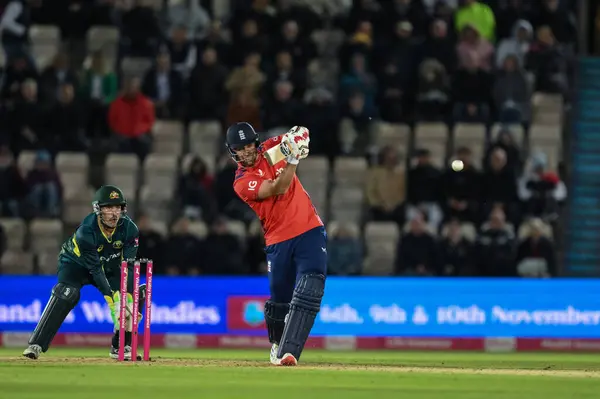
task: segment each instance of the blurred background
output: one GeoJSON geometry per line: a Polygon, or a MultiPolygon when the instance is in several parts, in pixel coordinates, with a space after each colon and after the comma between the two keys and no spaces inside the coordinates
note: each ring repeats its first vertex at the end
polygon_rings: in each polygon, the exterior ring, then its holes
{"type": "Polygon", "coordinates": [[[311,154],[299,167],[300,178],[327,225],[329,234],[329,271],[330,275],[532,277],[599,274],[598,250],[600,143],[595,135],[598,116],[600,63],[591,56],[599,47],[595,2],[504,0],[280,0],[4,0],[0,2],[1,67],[0,142],[0,274],[55,274],[59,245],[90,211],[93,191],[104,183],[121,187],[129,200],[128,211],[141,230],[139,256],[154,259],[156,273],[170,275],[260,275],[266,272],[261,229],[251,210],[237,198],[231,186],[236,166],[224,150],[224,131],[231,122],[248,121],[266,137],[283,133],[296,124],[311,129],[311,154]]]}

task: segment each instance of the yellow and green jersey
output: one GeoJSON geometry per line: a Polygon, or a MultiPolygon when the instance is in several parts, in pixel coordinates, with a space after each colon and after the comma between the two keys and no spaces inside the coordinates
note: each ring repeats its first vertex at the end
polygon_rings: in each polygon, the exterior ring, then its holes
{"type": "Polygon", "coordinates": [[[73,235],[64,242],[59,253],[59,262],[86,268],[92,276],[96,285],[103,295],[111,295],[112,291],[106,277],[105,270],[119,270],[121,260],[136,258],[139,242],[139,230],[135,223],[126,215],[122,216],[112,234],[108,235],[101,229],[98,217],[95,213],[91,213],[80,224],[73,235]]]}

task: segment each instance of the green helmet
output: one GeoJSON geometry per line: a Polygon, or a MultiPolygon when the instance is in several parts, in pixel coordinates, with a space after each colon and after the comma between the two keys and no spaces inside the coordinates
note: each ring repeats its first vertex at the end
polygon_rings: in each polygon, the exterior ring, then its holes
{"type": "Polygon", "coordinates": [[[122,191],[118,187],[111,185],[106,185],[99,188],[96,192],[92,203],[95,214],[100,214],[100,208],[104,206],[117,205],[121,205],[124,211],[127,204],[127,201],[122,191]]]}

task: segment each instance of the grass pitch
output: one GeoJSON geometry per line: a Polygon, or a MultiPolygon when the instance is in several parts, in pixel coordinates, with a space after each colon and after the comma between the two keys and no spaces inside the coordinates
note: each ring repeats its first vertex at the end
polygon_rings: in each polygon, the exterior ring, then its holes
{"type": "Polygon", "coordinates": [[[152,350],[152,362],[121,363],[110,360],[106,349],[52,349],[36,362],[20,356],[21,349],[0,349],[0,399],[79,398],[118,399],[123,398],[216,399],[229,398],[252,399],[283,398],[287,399],[342,398],[386,399],[390,398],[447,399],[565,399],[596,398],[600,397],[600,356],[589,354],[529,354],[515,353],[505,354],[438,352],[330,352],[306,350],[297,368],[272,367],[268,362],[268,350],[196,350],[190,351],[152,350]]]}

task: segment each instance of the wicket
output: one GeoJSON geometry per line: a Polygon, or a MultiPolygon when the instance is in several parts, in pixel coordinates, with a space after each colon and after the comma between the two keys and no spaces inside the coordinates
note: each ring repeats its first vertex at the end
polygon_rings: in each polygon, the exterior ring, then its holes
{"type": "Polygon", "coordinates": [[[132,324],[131,339],[131,362],[137,361],[137,354],[139,323],[139,289],[141,273],[141,264],[146,263],[146,288],[145,317],[143,339],[143,361],[150,361],[150,338],[151,316],[152,290],[153,260],[149,259],[142,259],[138,260],[123,260],[121,266],[119,324],[119,344],[118,361],[125,361],[125,340],[126,322],[128,310],[127,303],[128,264],[133,261],[133,290],[132,294],[133,300],[131,315],[132,324]]]}

